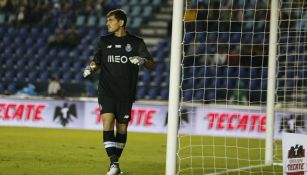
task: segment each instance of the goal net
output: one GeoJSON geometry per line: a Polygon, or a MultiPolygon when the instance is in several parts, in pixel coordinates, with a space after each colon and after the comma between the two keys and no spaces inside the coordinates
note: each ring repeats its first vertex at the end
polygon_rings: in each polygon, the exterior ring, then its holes
{"type": "Polygon", "coordinates": [[[294,132],[307,133],[305,124],[307,113],[305,109],[307,100],[306,96],[307,58],[306,54],[307,26],[307,3],[303,0],[278,0],[278,22],[276,28],[277,36],[276,63],[276,68],[268,66],[269,60],[270,39],[271,0],[186,0],[184,10],[184,30],[182,46],[181,82],[180,86],[179,125],[177,152],[177,174],[261,174],[265,175],[272,174],[282,174],[283,170],[281,165],[282,161],[281,138],[282,132],[294,132]],[[273,128],[273,147],[272,164],[266,164],[265,145],[266,131],[269,127],[273,128]],[[275,101],[272,105],[275,113],[273,126],[267,126],[266,121],[267,98],[269,93],[273,93],[275,101]],[[272,69],[275,73],[275,91],[268,92],[268,69],[272,69]]]}

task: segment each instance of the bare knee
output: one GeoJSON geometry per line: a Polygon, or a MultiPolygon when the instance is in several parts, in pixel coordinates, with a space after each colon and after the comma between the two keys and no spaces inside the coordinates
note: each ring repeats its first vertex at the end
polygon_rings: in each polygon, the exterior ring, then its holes
{"type": "Polygon", "coordinates": [[[122,134],[126,134],[127,132],[128,124],[118,123],[117,121],[116,125],[116,129],[118,133],[122,134]]]}
{"type": "Polygon", "coordinates": [[[103,125],[103,130],[105,131],[109,131],[114,130],[115,117],[113,113],[104,113],[103,115],[102,113],[103,125]]]}

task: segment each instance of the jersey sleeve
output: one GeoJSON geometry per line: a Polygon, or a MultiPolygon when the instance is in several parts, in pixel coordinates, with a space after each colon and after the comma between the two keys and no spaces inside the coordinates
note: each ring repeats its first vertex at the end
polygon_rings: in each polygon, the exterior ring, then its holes
{"type": "Polygon", "coordinates": [[[147,48],[143,40],[142,39],[139,45],[138,51],[139,55],[138,56],[151,60],[152,60],[152,58],[148,50],[147,49],[147,48]]]}
{"type": "Polygon", "coordinates": [[[94,55],[92,62],[93,60],[97,65],[101,65],[101,62],[102,52],[103,54],[102,49],[103,51],[102,42],[102,38],[100,38],[97,44],[94,55]]]}

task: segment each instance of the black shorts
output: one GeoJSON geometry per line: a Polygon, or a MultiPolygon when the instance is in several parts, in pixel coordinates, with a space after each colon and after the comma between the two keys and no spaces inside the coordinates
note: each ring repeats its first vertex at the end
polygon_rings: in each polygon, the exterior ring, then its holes
{"type": "Polygon", "coordinates": [[[128,100],[116,100],[112,98],[106,97],[98,97],[98,101],[101,114],[106,113],[112,113],[114,114],[116,119],[119,123],[123,123],[128,124],[131,118],[131,111],[133,102],[128,100]]]}

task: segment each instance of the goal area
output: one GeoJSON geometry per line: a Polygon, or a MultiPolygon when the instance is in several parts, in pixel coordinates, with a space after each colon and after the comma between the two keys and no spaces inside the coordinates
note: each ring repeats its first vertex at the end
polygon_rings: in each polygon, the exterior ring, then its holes
{"type": "Polygon", "coordinates": [[[283,132],[307,134],[307,98],[306,94],[307,76],[307,2],[303,0],[187,0],[173,2],[173,23],[170,76],[168,133],[167,148],[166,175],[178,174],[183,175],[190,174],[194,175],[207,174],[253,174],[258,175],[283,174],[282,159],[282,144],[281,137],[283,132]]]}

